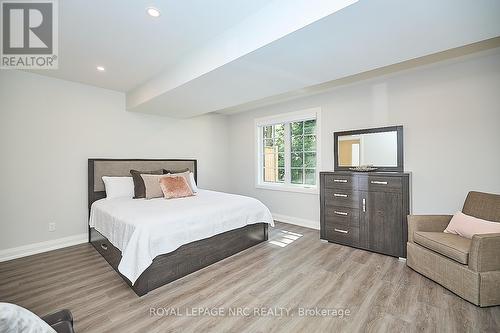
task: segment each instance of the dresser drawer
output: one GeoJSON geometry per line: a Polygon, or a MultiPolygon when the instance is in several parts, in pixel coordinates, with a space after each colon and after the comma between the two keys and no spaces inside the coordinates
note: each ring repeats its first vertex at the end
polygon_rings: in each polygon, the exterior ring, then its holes
{"type": "Polygon", "coordinates": [[[343,207],[333,206],[327,206],[324,211],[325,213],[324,219],[326,224],[335,224],[345,226],[359,227],[359,209],[343,207]]]}
{"type": "Polygon", "coordinates": [[[335,206],[355,208],[359,208],[359,191],[354,191],[342,189],[325,189],[325,206],[335,206]]]}
{"type": "Polygon", "coordinates": [[[335,224],[326,224],[326,236],[327,240],[340,243],[346,245],[359,246],[359,228],[355,227],[349,227],[341,225],[335,224]]]}
{"type": "Polygon", "coordinates": [[[350,175],[325,175],[325,187],[328,188],[354,189],[357,187],[356,180],[356,178],[350,175]]]}
{"type": "Polygon", "coordinates": [[[402,178],[400,177],[373,176],[369,175],[371,176],[361,179],[360,180],[360,189],[371,191],[390,192],[402,192],[402,178]]]}

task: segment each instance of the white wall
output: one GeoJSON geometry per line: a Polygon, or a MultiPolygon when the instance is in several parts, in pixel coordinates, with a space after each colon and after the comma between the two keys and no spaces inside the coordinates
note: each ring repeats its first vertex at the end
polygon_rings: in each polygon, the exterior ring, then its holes
{"type": "Polygon", "coordinates": [[[214,115],[184,120],[125,112],[125,94],[23,72],[1,70],[0,75],[0,169],[1,180],[0,199],[0,250],[87,233],[87,158],[97,157],[114,158],[198,158],[199,187],[220,190],[228,190],[227,141],[227,117],[214,115]],[[56,222],[57,228],[56,232],[48,232],[48,222],[56,222]]]}
{"type": "Polygon", "coordinates": [[[333,170],[333,131],[395,125],[404,125],[405,170],[412,172],[412,200],[414,213],[453,213],[460,209],[468,190],[473,190],[500,193],[500,50],[496,49],[472,56],[410,70],[393,75],[338,88],[329,92],[230,116],[231,191],[260,198],[274,213],[305,220],[319,226],[319,195],[275,191],[255,188],[254,183],[254,118],[315,107],[322,107],[321,139],[322,143],[322,170],[333,170]]]}
{"type": "Polygon", "coordinates": [[[199,182],[201,187],[249,195],[261,199],[274,213],[292,217],[297,220],[319,226],[319,200],[318,195],[255,189],[255,141],[254,118],[317,107],[322,107],[321,142],[321,170],[333,170],[333,131],[393,125],[404,125],[405,169],[413,173],[413,213],[452,213],[460,209],[468,189],[500,193],[500,93],[500,49],[469,57],[403,72],[393,75],[338,88],[329,92],[227,117],[212,115],[184,120],[126,112],[124,94],[19,71],[0,71],[0,173],[1,177],[0,204],[0,252],[20,246],[78,235],[83,237],[87,230],[87,157],[129,158],[197,158],[199,162],[199,182]],[[57,232],[48,232],[48,222],[57,223],[57,232]]]}

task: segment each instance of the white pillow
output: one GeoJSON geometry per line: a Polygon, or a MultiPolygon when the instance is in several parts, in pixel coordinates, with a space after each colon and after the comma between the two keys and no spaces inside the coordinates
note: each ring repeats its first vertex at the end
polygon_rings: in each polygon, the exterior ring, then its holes
{"type": "Polygon", "coordinates": [[[466,238],[471,239],[476,234],[500,233],[500,223],[481,219],[471,216],[464,214],[461,212],[457,212],[452,218],[447,227],[444,231],[446,233],[456,234],[466,238]]]}
{"type": "Polygon", "coordinates": [[[169,176],[181,176],[185,178],[187,182],[193,193],[197,193],[198,191],[198,189],[195,181],[193,172],[187,171],[179,173],[171,174],[173,173],[170,173],[166,174],[169,176]]]}
{"type": "Polygon", "coordinates": [[[47,323],[30,311],[14,304],[6,303],[0,303],[0,332],[14,332],[37,333],[57,333],[54,329],[50,327],[47,323]]]}
{"type": "Polygon", "coordinates": [[[198,192],[198,190],[197,185],[195,181],[193,172],[190,172],[189,175],[189,184],[191,188],[194,193],[198,192]]]}
{"type": "Polygon", "coordinates": [[[134,198],[134,185],[132,177],[115,177],[103,176],[102,179],[105,185],[106,195],[107,199],[124,197],[129,198],[134,198]]]}

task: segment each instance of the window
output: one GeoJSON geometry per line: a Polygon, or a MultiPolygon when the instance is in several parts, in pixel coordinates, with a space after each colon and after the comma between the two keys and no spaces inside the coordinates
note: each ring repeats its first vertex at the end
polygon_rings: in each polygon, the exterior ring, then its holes
{"type": "Polygon", "coordinates": [[[299,184],[316,185],[316,179],[316,119],[304,121],[294,122],[289,123],[290,130],[291,146],[291,184],[299,184]]]}
{"type": "Polygon", "coordinates": [[[285,157],[284,134],[284,124],[277,124],[263,127],[263,181],[268,182],[284,182],[285,172],[285,157]]]}
{"type": "Polygon", "coordinates": [[[319,110],[314,109],[290,114],[256,120],[257,140],[258,147],[257,152],[257,187],[274,189],[317,193],[318,171],[318,114],[319,110]]]}

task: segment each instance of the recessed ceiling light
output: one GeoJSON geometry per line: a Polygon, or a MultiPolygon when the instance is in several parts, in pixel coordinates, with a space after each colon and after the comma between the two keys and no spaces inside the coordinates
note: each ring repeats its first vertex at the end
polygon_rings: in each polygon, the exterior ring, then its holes
{"type": "Polygon", "coordinates": [[[155,18],[160,16],[160,10],[154,7],[147,7],[146,10],[147,14],[151,16],[151,17],[155,17],[155,18]]]}
{"type": "Polygon", "coordinates": [[[105,69],[103,66],[98,66],[96,67],[97,71],[98,71],[102,72],[106,70],[105,69]]]}

